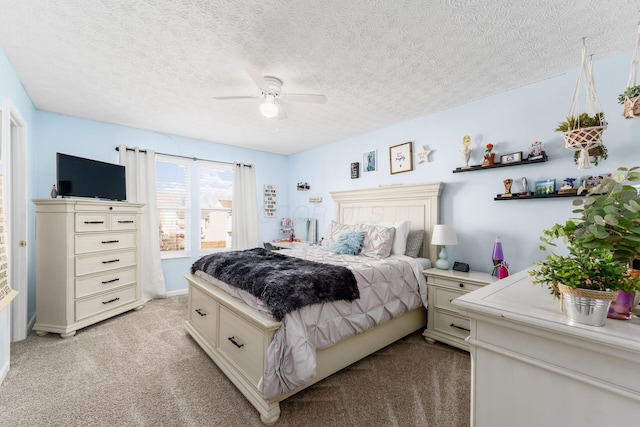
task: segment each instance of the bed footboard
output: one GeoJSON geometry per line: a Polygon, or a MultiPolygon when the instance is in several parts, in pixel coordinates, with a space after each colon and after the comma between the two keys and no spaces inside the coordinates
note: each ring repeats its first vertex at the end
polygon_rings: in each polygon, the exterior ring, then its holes
{"type": "Polygon", "coordinates": [[[421,307],[364,333],[349,338],[333,346],[317,352],[316,376],[307,384],[272,400],[265,400],[258,386],[264,372],[265,357],[269,344],[281,324],[271,317],[250,307],[242,302],[194,275],[185,275],[189,285],[188,309],[189,313],[185,325],[187,331],[238,389],[259,412],[262,422],[267,425],[275,424],[281,414],[279,402],[330,375],[413,332],[424,327],[426,323],[426,310],[421,307]]]}

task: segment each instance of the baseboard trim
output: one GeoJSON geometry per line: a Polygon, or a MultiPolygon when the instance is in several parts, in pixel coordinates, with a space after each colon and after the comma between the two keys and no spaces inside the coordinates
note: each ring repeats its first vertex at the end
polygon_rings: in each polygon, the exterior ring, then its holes
{"type": "Polygon", "coordinates": [[[181,295],[187,295],[188,293],[188,289],[180,289],[182,290],[178,290],[167,292],[166,291],[166,296],[169,297],[181,295]]]}
{"type": "Polygon", "coordinates": [[[1,385],[4,380],[9,371],[10,365],[10,361],[7,357],[7,359],[0,370],[0,383],[1,385]]]}

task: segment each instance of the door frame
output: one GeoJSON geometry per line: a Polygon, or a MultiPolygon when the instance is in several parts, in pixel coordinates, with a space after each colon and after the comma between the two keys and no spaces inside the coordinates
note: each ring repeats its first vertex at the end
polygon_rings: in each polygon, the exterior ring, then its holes
{"type": "Polygon", "coordinates": [[[27,335],[28,313],[28,200],[27,173],[27,122],[14,104],[7,97],[3,119],[3,138],[5,142],[2,154],[5,160],[5,206],[7,210],[7,246],[10,263],[8,278],[12,288],[19,292],[11,305],[11,342],[18,341],[25,339],[27,335]]]}

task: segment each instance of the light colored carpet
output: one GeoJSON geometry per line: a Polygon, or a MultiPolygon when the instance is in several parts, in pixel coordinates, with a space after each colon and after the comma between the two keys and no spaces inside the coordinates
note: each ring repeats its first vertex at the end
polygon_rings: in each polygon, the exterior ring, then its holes
{"type": "MultiPolygon", "coordinates": [[[[187,296],[177,296],[148,302],[143,310],[129,312],[81,330],[72,338],[64,340],[57,335],[38,336],[31,333],[26,340],[11,344],[11,368],[0,388],[0,426],[261,426],[259,415],[184,330],[183,324],[187,314],[187,296]]],[[[430,345],[416,332],[338,373],[295,395],[281,403],[281,417],[275,426],[469,426],[470,358],[468,353],[439,343],[430,345]]]]}

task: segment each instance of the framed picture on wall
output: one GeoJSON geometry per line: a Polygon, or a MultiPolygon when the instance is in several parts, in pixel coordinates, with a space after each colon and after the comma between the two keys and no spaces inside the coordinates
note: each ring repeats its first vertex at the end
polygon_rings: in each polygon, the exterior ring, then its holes
{"type": "Polygon", "coordinates": [[[413,170],[412,151],[412,142],[407,142],[402,144],[396,145],[389,148],[390,160],[390,173],[393,174],[411,171],[413,170]]]}
{"type": "Polygon", "coordinates": [[[359,178],[360,166],[359,162],[354,162],[352,163],[351,164],[351,179],[355,179],[359,178]]]}
{"type": "Polygon", "coordinates": [[[547,179],[549,180],[537,181],[535,183],[535,195],[544,195],[551,194],[555,193],[555,179],[547,179]]]}
{"type": "Polygon", "coordinates": [[[372,151],[365,152],[363,155],[363,172],[372,172],[377,170],[377,151],[375,150],[370,150],[372,151]]]}
{"type": "Polygon", "coordinates": [[[522,152],[516,152],[510,154],[502,155],[500,158],[500,164],[506,164],[516,162],[520,162],[522,159],[522,152]]]}

